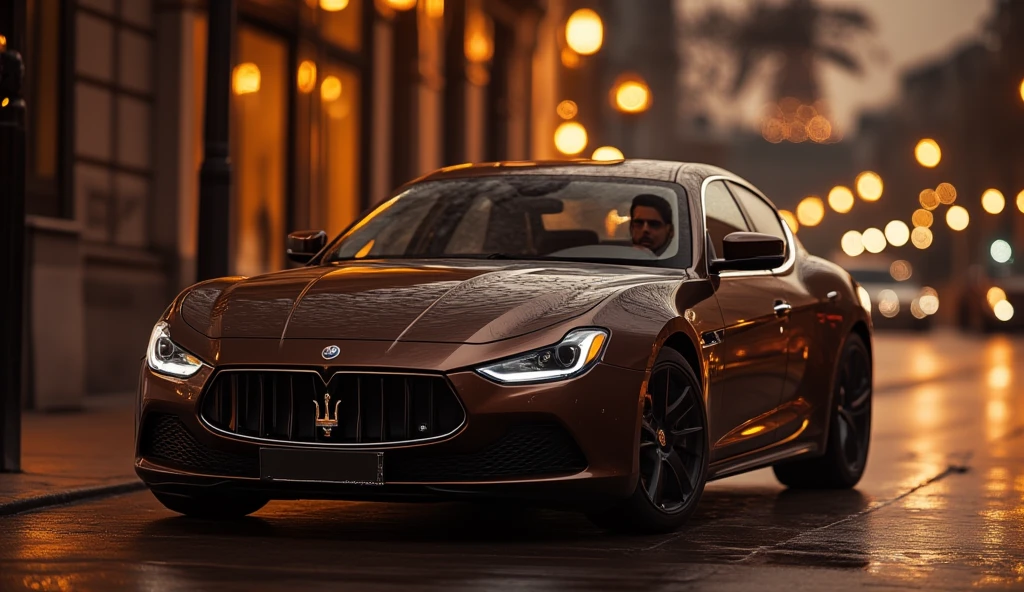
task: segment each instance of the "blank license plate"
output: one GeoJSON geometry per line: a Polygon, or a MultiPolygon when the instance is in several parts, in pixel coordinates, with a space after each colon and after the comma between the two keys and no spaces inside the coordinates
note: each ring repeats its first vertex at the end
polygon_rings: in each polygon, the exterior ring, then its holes
{"type": "Polygon", "coordinates": [[[260,455],[261,478],[266,480],[281,481],[343,483],[378,485],[383,485],[383,453],[372,452],[322,450],[298,450],[261,448],[260,455]]]}

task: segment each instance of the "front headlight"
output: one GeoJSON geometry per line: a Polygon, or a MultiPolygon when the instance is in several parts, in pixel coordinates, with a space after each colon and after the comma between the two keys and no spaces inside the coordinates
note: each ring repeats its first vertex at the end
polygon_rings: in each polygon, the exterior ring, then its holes
{"type": "Polygon", "coordinates": [[[152,331],[147,350],[147,358],[149,367],[156,372],[180,378],[187,378],[197,373],[203,364],[199,359],[180,348],[170,339],[168,324],[162,320],[156,324],[152,331]]]}
{"type": "Polygon", "coordinates": [[[480,367],[476,371],[485,377],[500,383],[521,383],[560,380],[581,374],[595,364],[599,359],[608,336],[607,331],[600,329],[582,329],[572,331],[558,344],[530,352],[502,361],[480,367]]]}

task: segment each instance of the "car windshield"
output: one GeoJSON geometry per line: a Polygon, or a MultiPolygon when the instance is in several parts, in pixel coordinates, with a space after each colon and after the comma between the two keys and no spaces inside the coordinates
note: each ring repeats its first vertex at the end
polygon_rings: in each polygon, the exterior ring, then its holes
{"type": "Polygon", "coordinates": [[[690,263],[689,215],[680,185],[644,180],[518,174],[476,178],[430,181],[416,184],[381,205],[348,229],[332,244],[322,262],[370,258],[463,258],[576,260],[686,268],[690,263]]]}

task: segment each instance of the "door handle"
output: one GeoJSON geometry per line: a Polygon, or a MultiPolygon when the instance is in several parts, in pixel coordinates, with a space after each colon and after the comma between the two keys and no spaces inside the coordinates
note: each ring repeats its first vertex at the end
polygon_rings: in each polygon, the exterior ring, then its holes
{"type": "Polygon", "coordinates": [[[775,315],[780,317],[789,315],[792,309],[791,305],[785,301],[777,300],[773,308],[775,315]]]}

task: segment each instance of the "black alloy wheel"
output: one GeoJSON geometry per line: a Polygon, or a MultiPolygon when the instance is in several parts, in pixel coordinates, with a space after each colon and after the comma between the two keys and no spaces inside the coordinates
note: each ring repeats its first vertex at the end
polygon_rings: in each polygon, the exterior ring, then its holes
{"type": "Polygon", "coordinates": [[[861,474],[865,466],[870,436],[870,420],[872,385],[870,363],[866,349],[858,346],[847,350],[840,367],[835,396],[838,403],[837,409],[836,426],[838,430],[838,439],[847,471],[852,474],[861,474]]]}
{"type": "Polygon", "coordinates": [[[858,483],[865,469],[870,442],[872,399],[872,360],[864,342],[857,334],[849,334],[844,345],[833,382],[833,408],[831,416],[826,450],[821,457],[781,463],[773,467],[776,476],[783,485],[796,488],[823,489],[852,488],[858,483]]]}
{"type": "Polygon", "coordinates": [[[696,509],[707,479],[709,456],[707,417],[700,383],[695,373],[683,356],[674,350],[665,348],[660,352],[650,376],[644,396],[639,435],[639,478],[633,495],[607,511],[589,515],[596,525],[618,531],[641,533],[660,533],[673,531],[680,527],[696,509]]]}
{"type": "Polygon", "coordinates": [[[650,502],[660,511],[671,514],[681,511],[694,494],[703,468],[706,434],[697,391],[681,368],[670,362],[655,367],[648,385],[641,422],[640,445],[640,466],[641,484],[650,502]]]}

